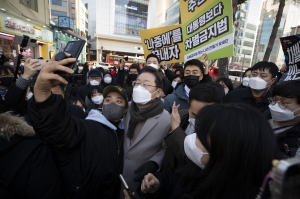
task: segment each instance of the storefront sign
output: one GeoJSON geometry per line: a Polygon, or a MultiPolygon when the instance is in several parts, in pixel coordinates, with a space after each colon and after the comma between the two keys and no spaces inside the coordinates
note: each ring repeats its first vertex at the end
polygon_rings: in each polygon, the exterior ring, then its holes
{"type": "Polygon", "coordinates": [[[24,21],[17,18],[15,18],[4,13],[0,13],[0,31],[6,33],[14,35],[20,35],[20,36],[24,35],[28,35],[30,38],[34,39],[45,40],[43,41],[53,42],[53,32],[46,29],[44,29],[37,25],[35,25],[27,21],[24,21]]]}
{"type": "Polygon", "coordinates": [[[232,2],[219,0],[218,1],[212,0],[180,0],[180,8],[182,20],[182,28],[184,47],[184,60],[187,61],[192,59],[196,59],[201,57],[203,53],[208,54],[208,58],[209,60],[233,56],[234,54],[234,44],[233,25],[232,2]]]}
{"type": "Polygon", "coordinates": [[[10,20],[5,20],[5,27],[12,29],[14,29],[22,32],[25,33],[33,34],[34,36],[35,32],[35,29],[30,27],[31,26],[23,25],[19,24],[10,20]]]}

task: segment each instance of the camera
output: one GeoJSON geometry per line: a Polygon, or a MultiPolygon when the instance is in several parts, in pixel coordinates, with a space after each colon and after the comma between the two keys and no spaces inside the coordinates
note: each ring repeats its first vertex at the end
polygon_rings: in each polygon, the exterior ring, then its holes
{"type": "Polygon", "coordinates": [[[296,158],[287,159],[279,161],[279,162],[276,166],[273,171],[273,183],[271,188],[272,198],[273,199],[299,199],[300,197],[300,158],[298,157],[294,157],[296,158]]]}

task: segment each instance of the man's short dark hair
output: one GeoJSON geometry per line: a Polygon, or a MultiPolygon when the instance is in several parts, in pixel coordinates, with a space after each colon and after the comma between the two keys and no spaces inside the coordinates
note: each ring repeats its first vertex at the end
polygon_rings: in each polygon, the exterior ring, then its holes
{"type": "Polygon", "coordinates": [[[130,67],[129,72],[131,68],[132,69],[137,69],[138,74],[140,74],[140,68],[138,64],[132,64],[130,67]]]}
{"type": "Polygon", "coordinates": [[[162,90],[163,86],[163,78],[162,74],[158,72],[158,70],[150,66],[144,66],[146,67],[142,67],[144,68],[142,69],[140,74],[145,73],[150,73],[154,75],[155,77],[155,83],[157,88],[161,88],[162,90]]]}
{"type": "Polygon", "coordinates": [[[160,62],[160,61],[159,57],[155,54],[152,53],[150,54],[146,57],[146,63],[148,59],[152,57],[156,58],[159,64],[160,62]]]}
{"type": "Polygon", "coordinates": [[[222,85],[221,85],[217,83],[210,82],[206,83],[200,84],[192,88],[189,94],[189,103],[190,105],[193,100],[204,102],[211,103],[221,103],[224,101],[225,95],[224,89],[222,85]]]}
{"type": "MultiPolygon", "coordinates": [[[[232,83],[230,79],[225,77],[221,77],[223,78],[219,78],[216,82],[217,83],[221,82],[221,81],[228,87],[229,91],[233,90],[234,88],[232,83]]],[[[235,79],[237,79],[236,77],[235,79]]]]}
{"type": "Polygon", "coordinates": [[[284,81],[277,84],[274,88],[272,94],[273,98],[275,96],[278,96],[288,98],[297,98],[297,103],[300,104],[300,81],[292,80],[294,81],[284,81]]]}
{"type": "Polygon", "coordinates": [[[184,65],[184,69],[185,71],[186,67],[193,65],[198,66],[202,73],[203,75],[204,73],[204,67],[202,62],[196,59],[194,59],[187,61],[184,65]]]}
{"type": "Polygon", "coordinates": [[[272,78],[275,78],[277,76],[278,72],[278,68],[276,64],[272,62],[262,61],[257,63],[253,66],[252,65],[251,71],[258,70],[263,71],[267,69],[272,74],[272,78]]]}

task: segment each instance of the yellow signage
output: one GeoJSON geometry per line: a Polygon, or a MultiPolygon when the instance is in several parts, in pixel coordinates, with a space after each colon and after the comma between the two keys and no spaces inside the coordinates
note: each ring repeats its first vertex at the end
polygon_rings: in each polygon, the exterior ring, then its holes
{"type": "Polygon", "coordinates": [[[42,27],[38,26],[37,27],[36,25],[32,27],[38,30],[42,31],[44,29],[42,27]]]}
{"type": "Polygon", "coordinates": [[[160,61],[165,61],[168,63],[184,62],[184,50],[182,32],[181,25],[171,25],[173,26],[169,26],[158,28],[148,29],[140,31],[141,41],[141,42],[143,46],[145,56],[152,53],[157,55],[160,59],[160,61]]]}

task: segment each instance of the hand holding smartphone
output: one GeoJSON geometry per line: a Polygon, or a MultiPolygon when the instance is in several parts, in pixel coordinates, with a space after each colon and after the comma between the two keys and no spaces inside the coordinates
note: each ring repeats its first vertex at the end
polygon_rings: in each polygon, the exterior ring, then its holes
{"type": "Polygon", "coordinates": [[[131,190],[129,188],[125,180],[122,175],[121,173],[120,176],[119,176],[124,186],[128,193],[131,198],[131,199],[135,199],[134,195],[133,195],[131,190]]]}
{"type": "MultiPolygon", "coordinates": [[[[80,40],[76,41],[72,41],[68,42],[64,50],[64,52],[60,52],[55,55],[55,59],[56,61],[60,61],[67,58],[76,58],[76,60],[77,60],[86,42],[85,40],[80,40]],[[69,57],[66,57],[65,53],[71,54],[70,55],[69,57]]],[[[72,63],[70,63],[64,66],[72,69],[73,69],[74,66],[76,62],[72,63]]],[[[57,72],[57,74],[64,75],[66,75],[59,72],[57,72]]]]}

